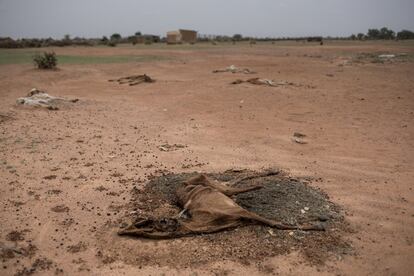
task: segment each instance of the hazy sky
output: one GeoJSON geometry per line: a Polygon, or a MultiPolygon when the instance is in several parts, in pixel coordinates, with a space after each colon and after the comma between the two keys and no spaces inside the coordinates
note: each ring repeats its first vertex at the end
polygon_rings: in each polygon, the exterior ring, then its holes
{"type": "Polygon", "coordinates": [[[222,34],[231,35],[238,33],[248,36],[272,36],[276,37],[287,36],[328,35],[334,36],[347,35],[359,32],[366,32],[368,28],[378,28],[386,26],[396,31],[403,29],[414,29],[414,0],[0,0],[0,36],[10,36],[14,38],[29,37],[49,37],[60,38],[67,34],[84,37],[99,37],[117,32],[124,36],[140,31],[144,33],[164,35],[166,31],[181,28],[195,29],[203,34],[222,34]]]}

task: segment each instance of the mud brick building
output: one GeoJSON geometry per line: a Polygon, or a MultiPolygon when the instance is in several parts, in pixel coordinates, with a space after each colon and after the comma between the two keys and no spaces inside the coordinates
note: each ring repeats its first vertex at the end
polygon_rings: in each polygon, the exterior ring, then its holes
{"type": "Polygon", "coordinates": [[[180,29],[177,31],[173,31],[167,32],[167,43],[170,44],[193,43],[195,43],[197,39],[197,32],[193,30],[188,30],[180,29]]]}

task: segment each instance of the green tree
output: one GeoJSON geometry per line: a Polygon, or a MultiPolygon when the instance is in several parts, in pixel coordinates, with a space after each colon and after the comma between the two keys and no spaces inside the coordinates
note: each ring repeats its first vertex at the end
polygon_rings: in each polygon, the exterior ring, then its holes
{"type": "Polygon", "coordinates": [[[234,34],[233,36],[233,40],[236,41],[241,41],[243,38],[244,37],[240,34],[234,34]]]}
{"type": "Polygon", "coordinates": [[[389,40],[390,39],[394,39],[395,37],[395,33],[394,31],[389,29],[385,27],[384,27],[380,29],[380,36],[379,34],[380,39],[385,39],[389,40]]]}
{"type": "Polygon", "coordinates": [[[366,36],[362,33],[358,33],[357,35],[357,39],[359,40],[363,40],[365,37],[366,36]]]}
{"type": "Polygon", "coordinates": [[[112,34],[110,38],[111,40],[115,40],[116,41],[121,39],[122,38],[120,34],[119,33],[116,33],[112,34]]]}
{"type": "Polygon", "coordinates": [[[367,37],[370,39],[379,39],[380,35],[380,31],[377,29],[369,29],[367,33],[367,37]]]}
{"type": "Polygon", "coordinates": [[[413,32],[409,30],[403,30],[397,33],[397,39],[402,40],[410,39],[414,39],[414,32],[413,32]]]}

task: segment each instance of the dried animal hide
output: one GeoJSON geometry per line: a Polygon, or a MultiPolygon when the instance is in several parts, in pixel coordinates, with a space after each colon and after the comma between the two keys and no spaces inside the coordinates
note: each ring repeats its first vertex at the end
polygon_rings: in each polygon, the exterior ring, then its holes
{"type": "Polygon", "coordinates": [[[21,105],[25,105],[29,106],[46,108],[50,110],[58,110],[59,108],[58,106],[69,103],[74,103],[78,101],[78,99],[67,99],[59,97],[55,97],[48,94],[43,91],[33,88],[27,95],[26,97],[22,97],[17,99],[17,104],[21,105]]]}
{"type": "Polygon", "coordinates": [[[220,73],[225,72],[238,73],[251,74],[255,74],[256,72],[249,70],[251,69],[245,68],[238,68],[233,65],[232,65],[224,69],[222,69],[214,70],[213,73],[220,73]]]}
{"type": "Polygon", "coordinates": [[[323,225],[317,224],[302,225],[298,226],[287,225],[273,220],[267,219],[244,209],[233,201],[230,197],[237,194],[262,188],[262,186],[256,186],[245,188],[232,188],[220,183],[215,183],[209,180],[203,174],[190,179],[177,188],[176,193],[178,198],[179,204],[183,209],[177,217],[173,218],[149,219],[142,218],[118,232],[121,235],[129,235],[154,239],[173,238],[197,234],[218,232],[227,229],[252,224],[262,224],[279,229],[286,230],[290,229],[311,230],[324,230],[323,225]]]}
{"type": "Polygon", "coordinates": [[[137,75],[129,76],[117,79],[109,80],[107,81],[113,82],[117,82],[120,84],[129,84],[129,86],[133,86],[144,82],[150,83],[155,82],[155,80],[145,74],[143,75],[137,75]]]}
{"type": "Polygon", "coordinates": [[[232,84],[240,84],[245,82],[250,83],[256,85],[264,85],[274,87],[290,85],[291,86],[298,86],[291,82],[281,81],[277,82],[272,80],[266,79],[256,78],[252,78],[247,80],[246,81],[238,79],[232,82],[232,84]]]}

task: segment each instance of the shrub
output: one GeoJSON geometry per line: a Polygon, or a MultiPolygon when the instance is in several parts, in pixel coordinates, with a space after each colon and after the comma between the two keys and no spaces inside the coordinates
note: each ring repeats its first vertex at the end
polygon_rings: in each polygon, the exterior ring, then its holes
{"type": "Polygon", "coordinates": [[[115,33],[111,35],[110,40],[117,40],[115,41],[121,40],[122,36],[118,33],[115,33]]]}
{"type": "Polygon", "coordinates": [[[234,34],[232,39],[234,40],[232,41],[241,41],[243,38],[244,37],[240,34],[234,34]]]}
{"type": "Polygon", "coordinates": [[[379,39],[380,35],[380,31],[377,29],[369,29],[367,33],[367,37],[370,39],[379,39]]]}
{"type": "Polygon", "coordinates": [[[407,30],[403,30],[397,33],[397,39],[403,40],[408,39],[414,39],[414,32],[407,30]]]}
{"type": "Polygon", "coordinates": [[[57,64],[57,60],[56,55],[54,52],[44,52],[43,55],[39,54],[36,54],[33,59],[35,66],[40,69],[52,69],[56,68],[57,64]]]}
{"type": "Polygon", "coordinates": [[[358,33],[357,35],[357,39],[359,40],[363,40],[365,37],[366,36],[362,33],[358,33]]]}
{"type": "Polygon", "coordinates": [[[146,40],[145,40],[144,44],[147,45],[151,45],[153,43],[152,40],[148,39],[146,40]]]}
{"type": "Polygon", "coordinates": [[[107,42],[107,45],[110,47],[116,47],[117,46],[117,42],[112,40],[111,40],[107,42]]]}
{"type": "Polygon", "coordinates": [[[4,38],[0,37],[0,48],[22,48],[23,46],[22,44],[17,41],[13,40],[12,38],[6,37],[4,38]]]}

